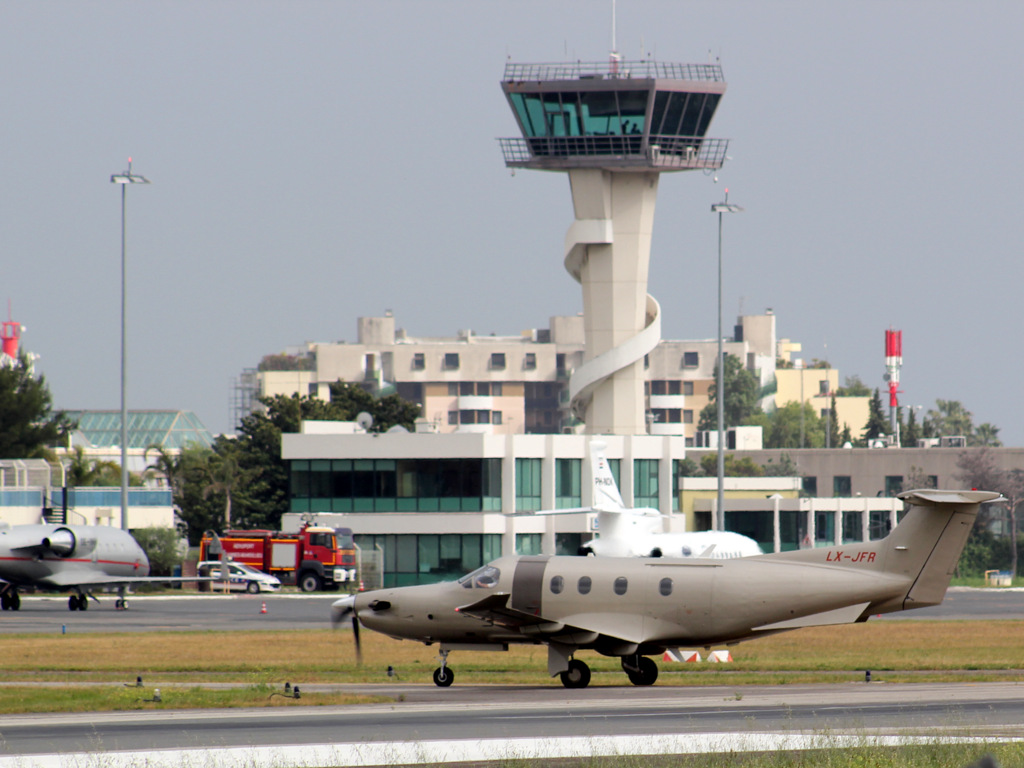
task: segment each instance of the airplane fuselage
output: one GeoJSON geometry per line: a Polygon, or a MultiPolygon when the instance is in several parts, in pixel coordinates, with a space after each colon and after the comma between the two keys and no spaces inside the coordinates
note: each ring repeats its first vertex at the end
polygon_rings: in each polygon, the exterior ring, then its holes
{"type": "Polygon", "coordinates": [[[47,586],[59,588],[67,586],[71,575],[80,575],[83,582],[87,582],[99,575],[110,577],[143,577],[149,575],[149,563],[144,551],[128,533],[117,528],[93,526],[57,525],[19,525],[0,529],[0,579],[16,586],[47,586]]]}
{"type": "Polygon", "coordinates": [[[902,609],[901,597],[911,586],[907,579],[848,562],[836,567],[826,563],[830,551],[820,551],[821,569],[754,556],[735,561],[725,570],[719,561],[622,558],[539,557],[501,558],[490,565],[496,575],[483,587],[472,580],[362,593],[354,604],[364,626],[394,637],[449,644],[558,642],[611,654],[656,653],[671,647],[713,645],[745,639],[785,628],[779,625],[825,611],[849,608],[851,622],[869,614],[902,609]],[[493,606],[480,605],[491,598],[493,606]]]}

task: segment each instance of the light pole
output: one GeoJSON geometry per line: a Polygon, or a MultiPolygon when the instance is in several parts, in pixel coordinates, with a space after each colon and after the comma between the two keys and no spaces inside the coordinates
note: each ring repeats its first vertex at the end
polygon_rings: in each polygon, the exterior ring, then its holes
{"type": "Polygon", "coordinates": [[[711,211],[718,214],[718,240],[717,333],[717,368],[716,389],[717,411],[717,522],[715,526],[716,530],[724,530],[724,367],[722,313],[722,290],[723,286],[722,251],[723,214],[743,211],[742,207],[728,203],[728,189],[726,189],[724,202],[711,205],[711,211]]]}
{"type": "Polygon", "coordinates": [[[111,175],[111,182],[121,185],[121,351],[120,396],[121,488],[121,529],[128,530],[128,516],[127,512],[128,502],[127,425],[126,386],[126,217],[126,189],[129,184],[149,184],[149,180],[142,176],[132,173],[131,167],[132,161],[129,156],[127,171],[111,175]]]}

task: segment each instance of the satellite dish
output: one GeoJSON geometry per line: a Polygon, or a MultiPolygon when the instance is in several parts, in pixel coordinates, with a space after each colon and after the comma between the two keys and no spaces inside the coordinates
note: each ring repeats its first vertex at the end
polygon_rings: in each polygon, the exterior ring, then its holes
{"type": "Polygon", "coordinates": [[[356,422],[364,431],[368,431],[373,424],[373,417],[367,412],[363,411],[358,414],[356,418],[356,422]]]}

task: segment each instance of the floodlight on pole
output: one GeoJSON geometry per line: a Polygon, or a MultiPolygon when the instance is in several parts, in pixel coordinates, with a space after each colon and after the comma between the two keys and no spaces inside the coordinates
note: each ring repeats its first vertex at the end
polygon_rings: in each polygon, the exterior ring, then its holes
{"type": "Polygon", "coordinates": [[[717,411],[717,495],[716,514],[717,520],[712,522],[715,530],[725,530],[724,506],[724,367],[723,340],[722,303],[723,278],[722,255],[723,214],[742,212],[744,208],[728,202],[728,189],[726,189],[724,202],[711,205],[711,211],[718,214],[718,275],[717,298],[717,364],[716,389],[717,411]]]}
{"type": "Polygon", "coordinates": [[[111,182],[121,185],[121,355],[120,388],[121,495],[121,529],[128,530],[128,517],[127,513],[128,501],[127,425],[126,376],[126,296],[126,189],[129,184],[150,184],[149,180],[142,176],[131,172],[132,159],[128,157],[128,170],[118,174],[111,175],[111,182]]]}

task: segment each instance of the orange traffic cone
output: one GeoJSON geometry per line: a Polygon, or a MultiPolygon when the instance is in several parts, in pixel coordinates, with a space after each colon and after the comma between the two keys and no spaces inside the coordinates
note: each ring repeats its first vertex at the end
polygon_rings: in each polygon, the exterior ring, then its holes
{"type": "Polygon", "coordinates": [[[267,612],[267,608],[266,603],[264,600],[261,605],[260,614],[266,614],[267,612]]]}
{"type": "Polygon", "coordinates": [[[365,591],[365,588],[364,583],[362,579],[360,579],[358,591],[363,592],[361,591],[365,591]]]}

